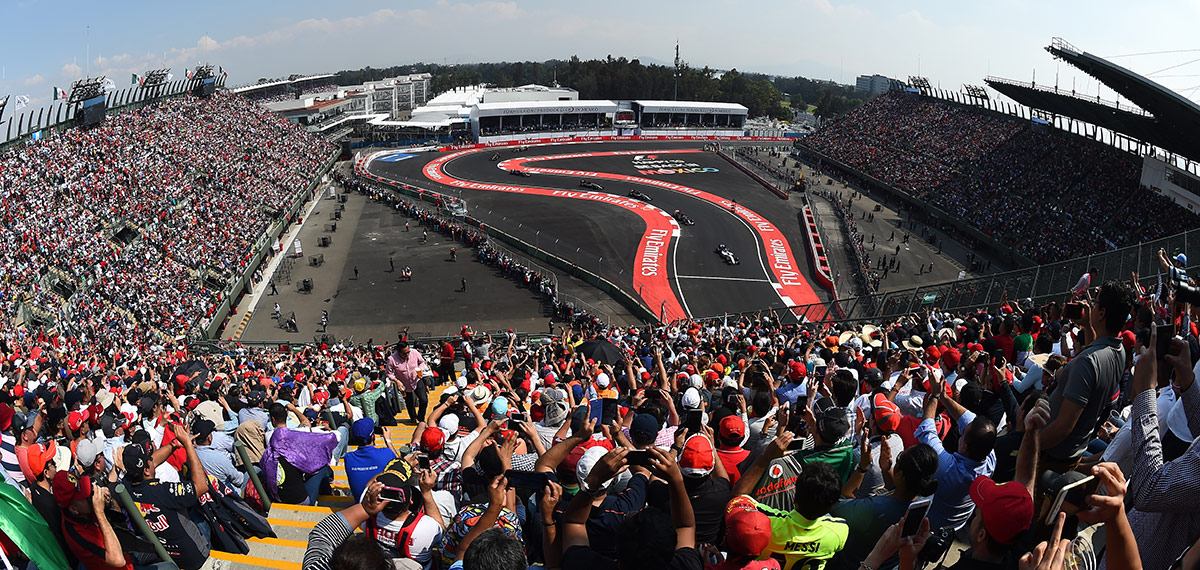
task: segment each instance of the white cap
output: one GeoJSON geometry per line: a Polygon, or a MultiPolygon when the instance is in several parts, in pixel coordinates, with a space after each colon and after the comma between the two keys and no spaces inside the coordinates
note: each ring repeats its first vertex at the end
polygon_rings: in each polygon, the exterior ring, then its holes
{"type": "Polygon", "coordinates": [[[701,405],[701,398],[697,388],[688,388],[683,394],[681,402],[682,407],[690,409],[698,409],[701,405]]]}
{"type": "Polygon", "coordinates": [[[610,379],[606,373],[601,373],[597,375],[596,381],[597,385],[603,388],[607,388],[610,383],[610,379]]]}
{"type": "Polygon", "coordinates": [[[455,414],[444,414],[439,420],[438,427],[444,431],[448,438],[458,432],[460,422],[459,417],[455,414]]]}
{"type": "Polygon", "coordinates": [[[695,388],[699,388],[703,387],[704,383],[703,377],[697,373],[690,376],[690,380],[691,386],[695,388]]]}
{"type": "MultiPolygon", "coordinates": [[[[607,454],[608,450],[601,446],[594,446],[587,449],[577,463],[577,479],[581,482],[585,481],[591,471],[603,456],[607,454]]],[[[610,479],[602,484],[602,488],[608,488],[614,479],[610,479]]]]}
{"type": "Polygon", "coordinates": [[[458,389],[463,390],[467,387],[468,382],[465,375],[460,375],[456,378],[455,382],[458,389]]]}

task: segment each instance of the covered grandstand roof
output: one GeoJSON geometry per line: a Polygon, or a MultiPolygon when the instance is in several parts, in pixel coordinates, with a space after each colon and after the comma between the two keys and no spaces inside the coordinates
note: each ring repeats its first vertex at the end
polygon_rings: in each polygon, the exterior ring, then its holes
{"type": "Polygon", "coordinates": [[[1059,38],[1055,38],[1047,51],[1099,80],[1145,111],[1143,115],[1136,110],[1107,105],[1084,98],[1024,83],[994,78],[986,79],[990,86],[1022,104],[1082,120],[1119,132],[1194,160],[1200,160],[1200,138],[1194,134],[1200,131],[1200,105],[1156,82],[1097,56],[1080,50],[1059,38]]]}
{"type": "Polygon", "coordinates": [[[746,106],[734,103],[686,101],[644,100],[635,100],[634,104],[639,105],[645,113],[684,113],[707,114],[745,114],[749,111],[746,106]]]}
{"type": "Polygon", "coordinates": [[[555,113],[568,114],[591,113],[615,113],[619,105],[609,100],[570,100],[568,101],[516,101],[492,103],[480,103],[475,106],[478,110],[478,116],[514,115],[555,113]]]}

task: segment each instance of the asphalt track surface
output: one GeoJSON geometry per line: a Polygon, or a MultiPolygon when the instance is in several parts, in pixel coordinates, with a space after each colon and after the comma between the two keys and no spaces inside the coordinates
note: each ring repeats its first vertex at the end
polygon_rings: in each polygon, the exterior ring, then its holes
{"type": "Polygon", "coordinates": [[[392,161],[376,160],[366,166],[372,174],[459,196],[467,201],[471,215],[605,277],[670,319],[686,316],[705,316],[816,302],[829,297],[815,283],[794,204],[780,200],[717,155],[699,150],[703,143],[636,142],[540,146],[518,151],[511,149],[416,154],[392,161]],[[727,265],[713,250],[723,243],[741,260],[739,265],[727,265]],[[696,222],[691,226],[679,226],[668,215],[678,208],[696,222]],[[626,197],[635,188],[653,199],[648,204],[626,197]],[[603,191],[592,191],[579,185],[584,177],[603,185],[603,191]],[[681,167],[690,172],[669,174],[657,172],[659,165],[671,171],[681,167]],[[532,171],[531,177],[513,176],[508,170],[532,171]]]}

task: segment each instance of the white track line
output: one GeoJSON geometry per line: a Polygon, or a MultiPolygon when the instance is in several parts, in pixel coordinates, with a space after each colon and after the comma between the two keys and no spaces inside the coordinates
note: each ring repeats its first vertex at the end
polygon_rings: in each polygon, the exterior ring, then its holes
{"type": "Polygon", "coordinates": [[[676,279],[689,279],[712,280],[739,281],[746,282],[773,283],[767,279],[744,278],[736,277],[708,276],[696,275],[698,276],[688,275],[680,275],[676,274],[676,279]]]}

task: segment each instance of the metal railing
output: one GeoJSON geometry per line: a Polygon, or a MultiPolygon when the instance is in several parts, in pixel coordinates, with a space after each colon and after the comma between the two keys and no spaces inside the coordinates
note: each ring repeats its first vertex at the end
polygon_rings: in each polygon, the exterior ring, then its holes
{"type": "MultiPolygon", "coordinates": [[[[930,284],[873,295],[861,296],[776,310],[777,314],[792,312],[798,319],[816,323],[827,322],[882,321],[935,307],[940,311],[963,312],[996,307],[1006,298],[1014,302],[1020,299],[1031,299],[1035,305],[1064,300],[1082,275],[1092,269],[1097,270],[1093,285],[1110,280],[1129,282],[1136,272],[1140,286],[1151,292],[1168,284],[1168,277],[1162,272],[1157,253],[1162,248],[1169,258],[1183,252],[1191,263],[1200,258],[1200,227],[1158,240],[1056,263],[1014,270],[976,278],[930,284]],[[845,313],[840,317],[837,308],[845,313]]],[[[758,313],[753,311],[730,316],[752,316],[758,313]]],[[[703,319],[721,318],[725,315],[711,315],[703,319]]]]}

